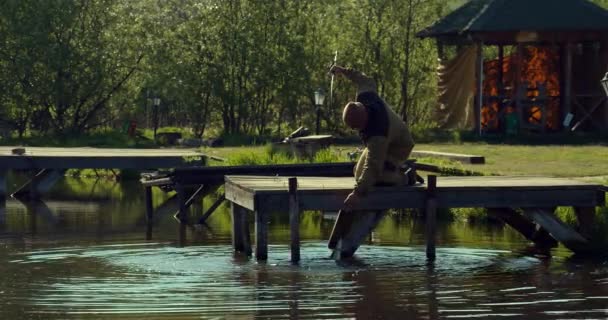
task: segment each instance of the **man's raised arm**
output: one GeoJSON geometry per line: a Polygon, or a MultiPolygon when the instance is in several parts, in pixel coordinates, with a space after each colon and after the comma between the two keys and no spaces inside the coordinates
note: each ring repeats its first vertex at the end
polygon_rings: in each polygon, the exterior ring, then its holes
{"type": "Polygon", "coordinates": [[[342,75],[348,79],[355,84],[358,88],[358,93],[369,91],[376,92],[377,88],[376,83],[374,79],[359,71],[353,68],[345,68],[340,66],[334,65],[330,70],[331,73],[338,75],[342,75]]]}

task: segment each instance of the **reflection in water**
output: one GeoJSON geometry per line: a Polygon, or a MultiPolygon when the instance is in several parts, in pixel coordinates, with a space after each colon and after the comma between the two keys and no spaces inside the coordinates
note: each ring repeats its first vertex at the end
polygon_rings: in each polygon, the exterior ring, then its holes
{"type": "Polygon", "coordinates": [[[529,315],[550,318],[560,312],[567,312],[569,316],[588,315],[595,309],[595,317],[603,314],[608,293],[596,281],[606,281],[607,270],[586,286],[566,273],[548,273],[542,262],[536,259],[515,256],[499,251],[483,250],[439,249],[435,267],[424,265],[424,248],[413,248],[364,246],[357,259],[349,264],[337,264],[328,257],[324,242],[308,242],[302,247],[303,259],[301,266],[290,265],[287,245],[272,246],[273,257],[266,263],[257,263],[241,256],[232,256],[229,245],[195,246],[180,248],[163,243],[84,246],[30,251],[10,254],[9,268],[35,270],[42,277],[28,284],[20,295],[7,297],[10,304],[24,303],[22,311],[29,314],[115,317],[142,314],[157,317],[190,316],[221,317],[247,315],[254,317],[315,318],[358,317],[363,318],[389,318],[393,315],[415,319],[425,319],[493,316],[500,317],[529,315]]]}
{"type": "MultiPolygon", "coordinates": [[[[68,184],[60,187],[61,199],[25,205],[9,200],[0,235],[0,319],[38,318],[85,319],[149,318],[153,319],[226,318],[249,319],[253,318],[320,319],[350,318],[369,319],[532,318],[536,319],[577,318],[606,318],[608,314],[608,268],[605,261],[589,261],[568,257],[567,251],[555,250],[553,258],[518,253],[527,246],[517,234],[495,226],[471,226],[460,222],[441,226],[436,261],[431,266],[426,263],[421,226],[399,216],[386,217],[373,236],[373,244],[362,246],[355,259],[340,263],[331,260],[325,242],[333,221],[324,221],[321,214],[304,213],[301,224],[303,242],[301,263],[296,267],[289,262],[287,217],[278,215],[271,219],[269,261],[262,263],[240,255],[233,255],[230,245],[230,216],[225,209],[211,216],[208,227],[186,229],[186,247],[179,246],[178,228],[171,214],[157,214],[152,232],[154,240],[145,241],[147,230],[141,189],[136,185],[118,185],[111,188],[98,183],[91,192],[83,182],[73,183],[79,187],[72,189],[68,184]]],[[[155,195],[157,207],[161,205],[161,193],[155,195]]],[[[203,212],[202,207],[193,210],[203,212]]]]}

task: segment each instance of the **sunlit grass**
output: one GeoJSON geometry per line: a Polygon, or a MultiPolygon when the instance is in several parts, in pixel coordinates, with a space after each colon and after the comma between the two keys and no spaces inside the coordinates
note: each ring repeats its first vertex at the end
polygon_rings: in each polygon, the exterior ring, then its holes
{"type": "Polygon", "coordinates": [[[507,145],[480,143],[466,143],[462,144],[420,144],[415,147],[416,150],[427,150],[485,156],[486,163],[482,165],[462,164],[464,169],[482,172],[486,174],[509,175],[534,175],[543,176],[566,177],[608,176],[608,151],[608,147],[601,145],[590,145],[578,146],[574,145],[562,146],[535,146],[507,145]]]}

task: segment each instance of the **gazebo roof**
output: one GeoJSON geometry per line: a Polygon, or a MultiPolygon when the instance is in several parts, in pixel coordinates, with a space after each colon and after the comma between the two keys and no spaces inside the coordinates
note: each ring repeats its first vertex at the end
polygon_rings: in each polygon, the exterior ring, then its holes
{"type": "Polygon", "coordinates": [[[417,33],[418,37],[466,36],[466,34],[500,32],[517,32],[524,31],[547,32],[608,31],[608,11],[586,0],[472,0],[467,3],[425,29],[417,33]]]}

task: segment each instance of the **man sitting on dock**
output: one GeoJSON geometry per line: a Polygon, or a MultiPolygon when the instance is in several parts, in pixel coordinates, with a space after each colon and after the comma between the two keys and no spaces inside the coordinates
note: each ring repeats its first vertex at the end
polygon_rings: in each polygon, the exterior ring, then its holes
{"type": "MultiPolygon", "coordinates": [[[[365,148],[359,159],[354,172],[356,183],[354,189],[344,201],[345,210],[350,212],[356,209],[359,202],[375,185],[392,186],[408,184],[408,176],[402,173],[400,169],[408,158],[414,146],[414,142],[408,126],[377,93],[376,83],[372,78],[357,70],[334,65],[329,72],[344,76],[358,87],[356,101],[347,103],[343,111],[343,120],[347,126],[358,131],[363,141],[365,148]]],[[[342,240],[339,249],[342,257],[353,255],[361,240],[376,226],[373,222],[364,233],[353,229],[350,233],[342,235],[338,234],[334,235],[342,240]]],[[[377,219],[373,219],[377,223],[382,214],[378,214],[377,219]]],[[[368,215],[377,213],[360,213],[360,215],[368,215]]],[[[334,245],[330,239],[330,249],[334,245]]],[[[350,231],[343,228],[344,232],[350,231]]],[[[409,179],[415,179],[415,175],[409,179]]],[[[340,218],[336,223],[340,223],[340,218]]],[[[334,228],[334,232],[339,231],[334,228]]]]}

